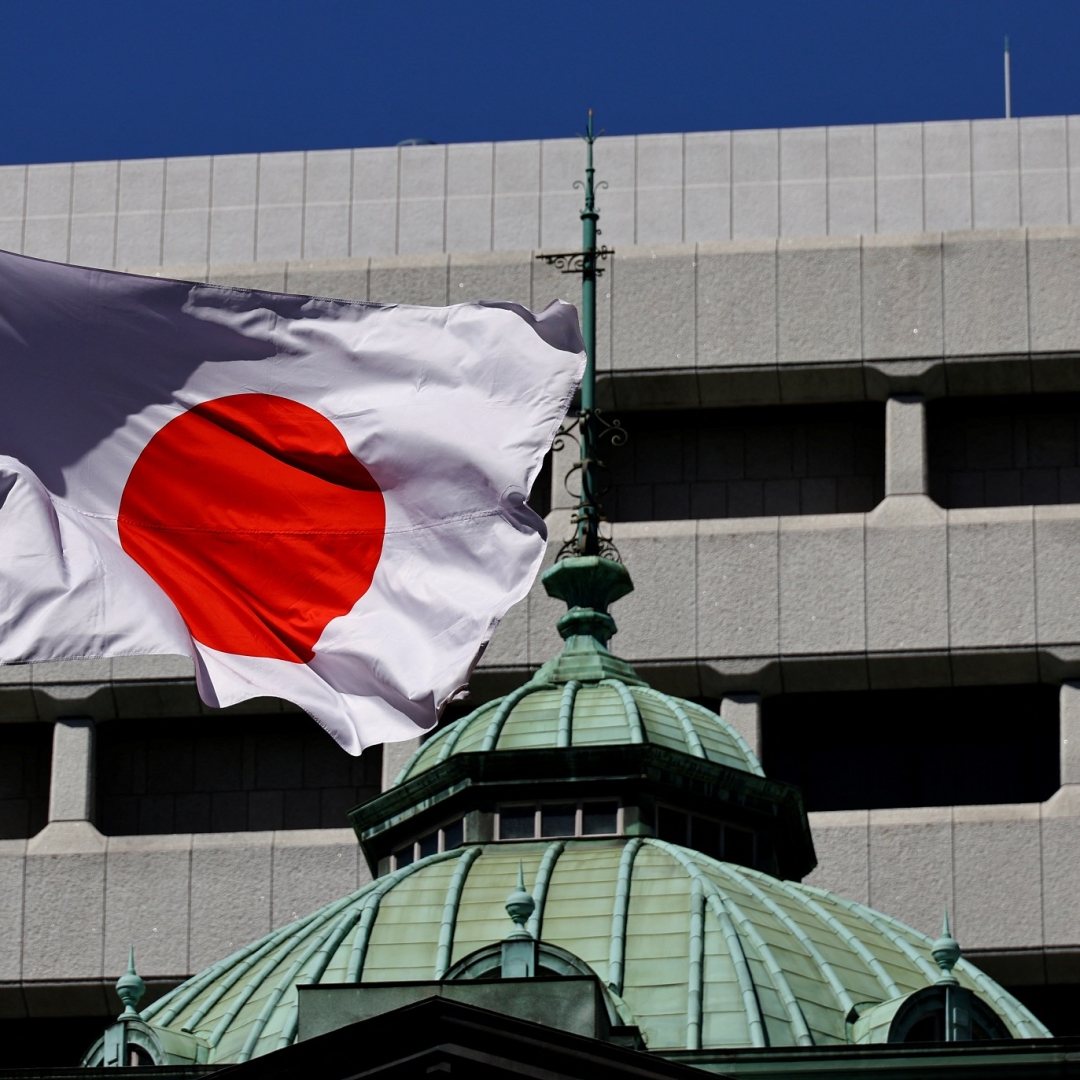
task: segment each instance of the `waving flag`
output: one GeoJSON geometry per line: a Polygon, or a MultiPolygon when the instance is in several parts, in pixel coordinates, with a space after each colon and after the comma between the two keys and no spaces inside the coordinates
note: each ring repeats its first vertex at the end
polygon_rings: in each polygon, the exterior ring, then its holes
{"type": "Polygon", "coordinates": [[[0,663],[177,653],[192,657],[202,700],[219,707],[269,693],[304,708],[353,754],[374,743],[410,738],[433,724],[443,703],[459,690],[502,614],[527,593],[542,558],[546,530],[525,501],[582,373],[584,356],[574,308],[558,301],[537,315],[510,303],[480,303],[441,308],[355,303],[139,277],[0,255],[0,663]]]}

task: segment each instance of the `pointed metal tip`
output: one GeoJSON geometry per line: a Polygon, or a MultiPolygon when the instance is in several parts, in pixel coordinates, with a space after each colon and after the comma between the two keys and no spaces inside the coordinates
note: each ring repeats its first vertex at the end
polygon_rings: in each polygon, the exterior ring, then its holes
{"type": "Polygon", "coordinates": [[[947,907],[943,911],[943,920],[942,937],[951,937],[947,907]]]}
{"type": "Polygon", "coordinates": [[[136,974],[134,954],[134,945],[129,945],[129,959],[127,973],[130,974],[136,974]]]}
{"type": "Polygon", "coordinates": [[[1007,54],[1010,50],[1009,39],[1008,35],[1005,35],[1004,42],[1004,49],[1007,54]]]}
{"type": "Polygon", "coordinates": [[[521,892],[525,892],[525,887],[523,869],[523,861],[519,860],[518,877],[518,888],[521,892]]]}

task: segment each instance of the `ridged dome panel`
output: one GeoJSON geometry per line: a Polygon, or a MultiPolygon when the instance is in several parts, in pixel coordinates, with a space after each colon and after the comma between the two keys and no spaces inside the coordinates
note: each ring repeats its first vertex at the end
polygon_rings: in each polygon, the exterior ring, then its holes
{"type": "MultiPolygon", "coordinates": [[[[234,954],[145,1009],[142,1016],[156,1026],[191,1032],[209,1047],[209,1063],[235,1062],[266,1053],[294,1041],[297,1021],[297,984],[440,979],[462,957],[505,936],[511,927],[503,907],[522,861],[537,907],[529,927],[539,938],[580,956],[622,998],[646,1036],[650,1050],[846,1043],[850,1013],[934,984],[940,974],[930,955],[931,939],[883,915],[815,888],[781,880],[654,839],[534,842],[468,847],[412,864],[234,954]]],[[[961,960],[955,971],[962,985],[976,992],[1016,1037],[1041,1037],[1050,1034],[1030,1012],[978,970],[961,960]]]]}
{"type": "Polygon", "coordinates": [[[650,743],[762,776],[761,764],[741,736],[718,716],[702,706],[661,693],[649,687],[612,679],[594,683],[553,686],[529,683],[505,697],[492,701],[447,727],[423,745],[398,776],[398,784],[428,770],[452,755],[485,750],[509,750],[650,743]]]}

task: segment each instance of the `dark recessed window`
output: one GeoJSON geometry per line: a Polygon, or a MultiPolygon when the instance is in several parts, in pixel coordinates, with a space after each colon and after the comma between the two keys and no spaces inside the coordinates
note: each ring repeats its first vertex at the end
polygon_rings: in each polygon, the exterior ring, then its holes
{"type": "Polygon", "coordinates": [[[501,840],[607,835],[616,835],[621,832],[620,807],[616,800],[601,801],[567,802],[517,805],[509,804],[500,806],[497,815],[497,837],[501,840]]]}
{"type": "Polygon", "coordinates": [[[759,853],[756,849],[756,835],[752,832],[695,814],[690,814],[670,807],[659,805],[656,814],[656,831],[659,839],[691,848],[714,858],[751,867],[757,865],[759,853]]]}
{"type": "Polygon", "coordinates": [[[44,827],[47,820],[53,727],[47,723],[0,724],[0,839],[23,839],[34,835],[44,827]]]}
{"type": "Polygon", "coordinates": [[[745,517],[870,511],[884,496],[884,405],[878,402],[849,404],[665,411],[619,412],[618,417],[628,437],[617,446],[604,439],[598,451],[609,474],[610,488],[602,499],[605,514],[611,521],[745,517]]]}
{"type": "Polygon", "coordinates": [[[460,846],[463,842],[463,819],[459,818],[423,835],[416,840],[400,847],[393,852],[391,869],[399,869],[409,865],[415,861],[443,851],[448,851],[460,846]]]}
{"type": "Polygon", "coordinates": [[[763,704],[763,760],[768,776],[799,785],[808,811],[1037,802],[1047,800],[1059,787],[1058,687],[1040,684],[1005,686],[794,694],[766,698],[763,704]]]}

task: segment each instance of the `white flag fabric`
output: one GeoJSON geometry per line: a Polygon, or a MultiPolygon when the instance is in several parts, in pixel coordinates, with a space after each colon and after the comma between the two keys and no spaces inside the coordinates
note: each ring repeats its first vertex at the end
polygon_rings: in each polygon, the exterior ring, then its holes
{"type": "Polygon", "coordinates": [[[200,695],[212,707],[270,694],[300,705],[354,755],[375,743],[407,739],[432,726],[442,705],[461,688],[498,621],[529,590],[545,551],[546,529],[525,501],[583,372],[584,352],[574,307],[557,301],[537,315],[513,303],[471,303],[442,308],[358,303],[171,281],[56,264],[0,252],[0,663],[178,653],[193,658],[200,695]]]}

